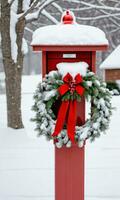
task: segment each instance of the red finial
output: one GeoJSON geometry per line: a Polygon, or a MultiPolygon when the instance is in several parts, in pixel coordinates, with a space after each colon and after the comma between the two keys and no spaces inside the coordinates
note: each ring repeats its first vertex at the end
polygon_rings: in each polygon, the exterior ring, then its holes
{"type": "Polygon", "coordinates": [[[64,15],[62,19],[64,25],[65,24],[72,24],[74,20],[72,15],[71,15],[69,10],[67,10],[65,15],[64,15]]]}

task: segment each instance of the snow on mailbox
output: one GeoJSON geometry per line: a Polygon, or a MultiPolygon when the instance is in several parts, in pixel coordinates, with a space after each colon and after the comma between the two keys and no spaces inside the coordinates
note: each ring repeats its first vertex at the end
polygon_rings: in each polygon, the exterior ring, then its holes
{"type": "Polygon", "coordinates": [[[77,24],[74,15],[70,10],[63,13],[60,24],[56,25],[51,25],[39,28],[34,32],[32,43],[33,51],[42,51],[42,72],[43,78],[42,83],[40,83],[36,91],[35,98],[35,103],[33,108],[36,113],[34,120],[36,123],[36,128],[39,135],[43,135],[49,139],[54,141],[55,147],[55,200],[84,200],[84,149],[86,139],[90,139],[92,141],[101,135],[108,127],[112,108],[111,107],[111,95],[104,82],[101,82],[95,74],[96,56],[96,51],[100,51],[107,50],[108,42],[103,31],[98,28],[91,26],[77,24]],[[90,117],[86,121],[85,110],[85,101],[91,98],[92,104],[92,111],[90,117]]]}

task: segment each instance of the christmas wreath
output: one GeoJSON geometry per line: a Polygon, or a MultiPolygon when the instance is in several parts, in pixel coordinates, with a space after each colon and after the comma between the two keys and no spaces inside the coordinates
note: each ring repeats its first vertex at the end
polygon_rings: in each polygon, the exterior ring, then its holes
{"type": "Polygon", "coordinates": [[[34,101],[33,109],[36,113],[35,117],[32,120],[36,122],[36,130],[38,131],[38,135],[45,135],[48,140],[53,139],[55,143],[58,148],[62,147],[64,144],[67,147],[71,147],[72,143],[77,142],[79,147],[82,147],[84,143],[88,138],[92,141],[106,131],[109,125],[110,119],[111,113],[112,115],[111,95],[110,91],[106,87],[106,83],[102,81],[91,71],[87,70],[83,77],[79,72],[74,77],[68,72],[63,76],[58,70],[49,72],[38,86],[34,96],[34,101]],[[77,101],[81,101],[82,95],[87,100],[92,102],[92,112],[90,113],[90,117],[86,121],[84,125],[80,126],[76,125],[76,107],[77,101]],[[59,102],[59,111],[56,116],[55,112],[56,110],[56,102],[59,102]],[[67,117],[67,122],[65,121],[67,117]]]}

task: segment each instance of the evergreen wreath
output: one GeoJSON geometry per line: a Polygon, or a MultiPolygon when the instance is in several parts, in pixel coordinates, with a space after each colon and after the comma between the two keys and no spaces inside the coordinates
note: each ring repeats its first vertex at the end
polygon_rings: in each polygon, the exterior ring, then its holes
{"type": "MultiPolygon", "coordinates": [[[[102,81],[92,72],[88,70],[85,77],[84,75],[81,80],[79,84],[81,88],[81,94],[76,92],[74,83],[63,95],[60,94],[60,90],[61,86],[65,85],[65,81],[62,76],[58,71],[53,71],[49,72],[38,86],[34,96],[34,104],[32,109],[36,112],[35,116],[32,121],[36,122],[36,130],[38,131],[38,135],[45,135],[48,140],[53,139],[57,147],[60,148],[64,145],[71,148],[72,142],[70,138],[67,133],[66,127],[63,127],[59,134],[54,135],[54,131],[56,122],[56,118],[55,114],[53,110],[55,102],[60,99],[62,103],[63,102],[72,101],[76,100],[77,101],[81,101],[81,96],[83,95],[87,101],[92,100],[92,111],[90,115],[90,118],[86,120],[85,124],[81,126],[75,126],[75,133],[74,137],[76,142],[77,142],[79,147],[83,147],[84,143],[88,137],[92,142],[108,129],[111,113],[112,115],[112,109],[111,100],[112,96],[110,91],[106,87],[106,83],[102,81]]],[[[69,74],[66,75],[69,76],[69,74]]]]}

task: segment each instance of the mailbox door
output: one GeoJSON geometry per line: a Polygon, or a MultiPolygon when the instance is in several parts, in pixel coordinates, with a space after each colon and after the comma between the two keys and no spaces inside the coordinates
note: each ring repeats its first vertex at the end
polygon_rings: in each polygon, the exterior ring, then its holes
{"type": "Polygon", "coordinates": [[[55,70],[56,68],[56,64],[60,63],[61,62],[78,62],[82,61],[87,62],[90,67],[91,65],[91,52],[48,52],[47,55],[47,73],[52,70],[55,70]]]}
{"type": "MultiPolygon", "coordinates": [[[[68,52],[65,51],[61,52],[46,52],[46,57],[45,61],[46,63],[42,62],[46,65],[46,70],[45,70],[45,66],[42,67],[44,67],[45,73],[47,73],[53,70],[56,70],[56,65],[61,62],[78,62],[83,61],[88,63],[90,69],[91,71],[91,68],[92,52],[86,51],[88,52],[68,52]]],[[[79,101],[77,104],[77,125],[81,125],[85,123],[85,100],[83,97],[80,103],[79,101]]],[[[57,103],[57,110],[59,110],[59,107],[57,103]]]]}

